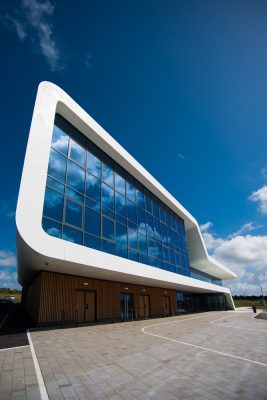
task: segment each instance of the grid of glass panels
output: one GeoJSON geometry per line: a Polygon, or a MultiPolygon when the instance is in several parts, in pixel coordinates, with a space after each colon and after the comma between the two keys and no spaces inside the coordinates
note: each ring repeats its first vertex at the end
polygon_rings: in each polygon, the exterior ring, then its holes
{"type": "Polygon", "coordinates": [[[201,280],[218,285],[222,286],[222,280],[221,280],[206,273],[198,270],[194,268],[190,267],[190,276],[193,278],[201,280]]]}
{"type": "Polygon", "coordinates": [[[105,153],[84,136],[61,116],[56,114],[51,146],[44,203],[42,224],[45,231],[50,235],[125,258],[184,275],[190,276],[187,248],[185,237],[184,221],[143,186],[105,153]]]}

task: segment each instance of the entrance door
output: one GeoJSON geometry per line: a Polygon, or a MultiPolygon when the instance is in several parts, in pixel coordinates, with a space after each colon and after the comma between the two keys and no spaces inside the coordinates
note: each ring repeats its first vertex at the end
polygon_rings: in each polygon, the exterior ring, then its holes
{"type": "Polygon", "coordinates": [[[121,320],[124,321],[131,320],[133,317],[133,295],[129,293],[121,293],[120,296],[121,315],[121,320]]]}
{"type": "Polygon", "coordinates": [[[146,318],[150,316],[150,306],[149,295],[139,295],[139,307],[138,311],[137,316],[141,318],[146,318]]]}
{"type": "Polygon", "coordinates": [[[170,316],[171,314],[170,304],[170,300],[169,296],[162,296],[162,305],[163,315],[166,316],[170,316]]]}
{"type": "Polygon", "coordinates": [[[95,305],[96,307],[95,298],[95,292],[93,291],[76,290],[76,301],[75,306],[77,322],[91,322],[96,320],[95,305]]]}

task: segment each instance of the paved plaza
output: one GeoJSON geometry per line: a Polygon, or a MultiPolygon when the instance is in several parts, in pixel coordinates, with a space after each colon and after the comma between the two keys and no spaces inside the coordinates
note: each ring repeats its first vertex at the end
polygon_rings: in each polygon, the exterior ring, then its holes
{"type": "MultiPolygon", "coordinates": [[[[159,319],[66,329],[35,331],[31,332],[31,336],[45,386],[42,399],[119,400],[179,400],[217,400],[238,399],[256,400],[267,399],[267,321],[253,318],[252,312],[210,312],[206,313],[159,319]]],[[[0,351],[0,400],[19,399],[40,399],[30,346],[18,349],[0,351]]]]}

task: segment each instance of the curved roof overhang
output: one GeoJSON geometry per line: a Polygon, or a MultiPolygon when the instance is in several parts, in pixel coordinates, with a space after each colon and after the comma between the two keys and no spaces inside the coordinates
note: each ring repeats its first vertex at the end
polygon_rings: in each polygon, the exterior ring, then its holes
{"type": "MultiPolygon", "coordinates": [[[[60,261],[65,260],[65,264],[72,263],[92,267],[93,261],[92,255],[96,252],[91,249],[59,239],[54,238],[46,234],[41,227],[43,204],[49,155],[55,114],[59,113],[93,142],[102,149],[138,180],[176,213],[184,218],[190,265],[195,268],[220,279],[232,279],[237,276],[231,271],[208,255],[197,221],[191,215],[178,201],[121,146],[72,99],[59,87],[49,82],[42,82],[39,86],[30,131],[22,175],[16,214],[18,253],[18,280],[22,285],[29,279],[30,271],[44,269],[45,259],[53,259],[56,265],[60,261]],[[31,257],[30,252],[43,256],[40,258],[31,257]]],[[[127,260],[127,268],[133,264],[141,264],[144,274],[148,270],[152,278],[158,273],[157,269],[135,262],[110,255],[97,254],[96,260],[104,258],[105,262],[115,266],[114,259],[124,265],[127,260]]],[[[105,269],[102,260],[97,267],[105,269]]],[[[178,275],[165,271],[160,271],[164,274],[178,275]]],[[[64,264],[61,263],[61,271],[64,272],[64,264]]]]}

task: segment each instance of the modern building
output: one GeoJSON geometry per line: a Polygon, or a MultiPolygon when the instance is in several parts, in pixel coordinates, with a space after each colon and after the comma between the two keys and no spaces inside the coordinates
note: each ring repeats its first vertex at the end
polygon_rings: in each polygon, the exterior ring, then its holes
{"type": "Polygon", "coordinates": [[[181,204],[170,194],[126,151],[77,104],[62,90],[50,82],[42,82],[39,86],[31,126],[23,170],[16,214],[18,271],[18,279],[23,288],[23,301],[29,314],[36,323],[41,324],[68,321],[86,322],[100,320],[128,320],[153,316],[168,316],[187,309],[194,310],[233,309],[234,305],[229,289],[222,286],[222,280],[235,278],[235,274],[208,255],[197,222],[181,204]]]}

